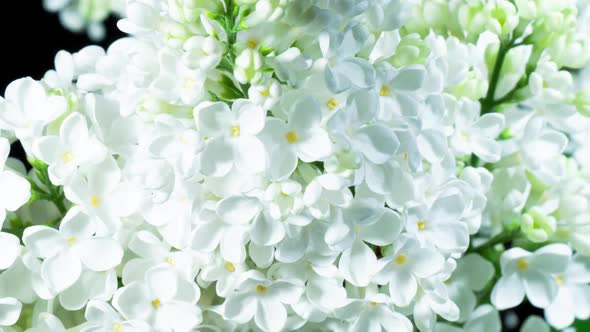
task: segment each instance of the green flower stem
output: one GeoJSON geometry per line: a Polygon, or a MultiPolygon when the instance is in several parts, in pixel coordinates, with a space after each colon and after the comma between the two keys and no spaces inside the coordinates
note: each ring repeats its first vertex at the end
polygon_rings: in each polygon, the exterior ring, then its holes
{"type": "Polygon", "coordinates": [[[499,104],[493,100],[494,98],[500,76],[500,73],[504,63],[504,61],[509,50],[514,47],[514,43],[512,40],[507,43],[501,43],[498,52],[491,76],[487,94],[485,98],[481,100],[481,115],[492,112],[495,107],[499,104]]]}
{"type": "Polygon", "coordinates": [[[493,237],[483,244],[476,247],[472,247],[468,249],[468,252],[473,252],[477,253],[482,254],[489,249],[493,249],[496,245],[501,244],[505,244],[510,242],[514,240],[520,233],[520,229],[517,229],[505,231],[500,233],[493,237]]]}
{"type": "Polygon", "coordinates": [[[49,179],[48,170],[48,165],[38,160],[29,161],[34,170],[37,179],[26,177],[31,186],[31,198],[29,204],[37,200],[45,200],[53,203],[62,215],[65,215],[67,211],[64,201],[65,197],[62,187],[54,185],[49,179]]]}
{"type": "MultiPolygon", "coordinates": [[[[239,20],[240,12],[240,7],[235,4],[233,0],[225,0],[225,11],[223,15],[218,15],[213,17],[223,28],[227,35],[227,51],[223,56],[221,61],[217,68],[222,71],[226,72],[230,75],[233,75],[235,61],[236,59],[235,45],[237,40],[237,34],[241,28],[239,20]]],[[[247,92],[249,88],[249,84],[240,84],[231,80],[225,80],[224,83],[230,91],[232,95],[235,99],[242,98],[247,98],[247,92]]],[[[215,100],[224,101],[231,105],[234,98],[227,98],[214,95],[213,97],[215,100]]]]}

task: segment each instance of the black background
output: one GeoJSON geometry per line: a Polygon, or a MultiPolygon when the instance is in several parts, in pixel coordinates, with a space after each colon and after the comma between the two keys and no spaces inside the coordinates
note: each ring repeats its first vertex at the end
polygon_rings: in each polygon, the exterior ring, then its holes
{"type": "Polygon", "coordinates": [[[43,9],[41,0],[9,0],[1,2],[0,15],[0,91],[4,92],[5,87],[13,80],[23,77],[30,76],[36,79],[41,79],[46,71],[54,68],[54,56],[58,51],[63,49],[71,52],[75,52],[88,45],[95,44],[105,47],[124,35],[116,27],[116,18],[111,18],[106,22],[107,30],[107,38],[99,43],[92,43],[88,38],[85,32],[73,33],[64,29],[61,25],[57,14],[47,12],[43,9]]]}
{"type": "MultiPolygon", "coordinates": [[[[85,32],[75,33],[69,31],[62,27],[57,13],[50,13],[44,10],[41,0],[5,0],[0,8],[0,95],[4,96],[4,92],[7,85],[16,79],[29,76],[38,80],[42,78],[46,71],[54,68],[54,58],[56,53],[61,50],[65,50],[74,53],[86,46],[94,44],[106,48],[115,40],[125,35],[116,28],[116,18],[112,17],[105,22],[107,29],[107,37],[99,43],[90,41],[85,32]]],[[[11,155],[24,161],[27,159],[19,143],[12,144],[11,155]]]]}
{"type": "MultiPolygon", "coordinates": [[[[86,46],[94,44],[106,48],[115,40],[125,35],[116,28],[116,18],[112,17],[106,21],[107,35],[103,41],[96,43],[89,40],[85,32],[75,33],[68,31],[62,27],[56,13],[49,13],[44,10],[40,0],[7,0],[2,2],[2,6],[0,10],[0,93],[3,97],[5,87],[11,82],[22,77],[30,76],[36,79],[41,79],[46,71],[54,68],[54,56],[61,49],[74,53],[86,46]]],[[[543,315],[539,310],[534,310],[525,304],[518,308],[518,315],[524,318],[531,313],[543,315]]],[[[11,155],[24,161],[25,157],[20,144],[13,144],[11,155]]]]}

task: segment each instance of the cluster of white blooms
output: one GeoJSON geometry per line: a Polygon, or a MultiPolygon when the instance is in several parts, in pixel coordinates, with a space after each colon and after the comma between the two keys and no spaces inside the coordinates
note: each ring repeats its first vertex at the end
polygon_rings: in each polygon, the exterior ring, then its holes
{"type": "Polygon", "coordinates": [[[46,10],[50,12],[57,12],[59,15],[59,19],[62,25],[67,29],[74,32],[79,32],[86,31],[91,40],[95,41],[102,40],[106,34],[106,30],[103,23],[110,15],[123,16],[125,12],[125,0],[43,0],[43,5],[46,10]]]}
{"type": "MultiPolygon", "coordinates": [[[[544,310],[544,318],[529,317],[521,331],[549,331],[549,326],[560,329],[590,317],[590,121],[590,79],[573,71],[584,67],[590,55],[590,5],[567,0],[128,0],[117,27],[131,36],[115,41],[107,50],[91,45],[76,53],[58,52],[53,69],[42,79],[22,78],[9,84],[0,105],[0,221],[5,219],[0,236],[0,332],[242,331],[501,332],[500,311],[515,308],[525,301],[544,310]],[[22,145],[32,169],[9,157],[9,141],[22,145]]],[[[115,1],[45,1],[71,26],[96,29],[115,1]]]]}

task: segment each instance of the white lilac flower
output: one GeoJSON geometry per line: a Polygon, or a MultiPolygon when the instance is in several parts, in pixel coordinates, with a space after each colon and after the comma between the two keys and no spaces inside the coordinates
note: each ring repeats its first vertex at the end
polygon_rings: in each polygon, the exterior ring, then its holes
{"type": "Polygon", "coordinates": [[[119,16],[118,28],[129,35],[104,48],[92,45],[76,51],[60,51],[41,80],[22,78],[10,83],[0,101],[0,331],[54,332],[191,331],[295,331],[498,332],[511,324],[500,320],[501,311],[531,305],[543,309],[545,316],[528,318],[521,331],[546,331],[573,327],[576,320],[589,319],[590,171],[587,143],[590,133],[590,85],[585,64],[590,57],[587,0],[555,1],[257,0],[43,0],[46,9],[58,13],[63,24],[72,31],[86,30],[93,39],[103,36],[107,16],[119,16]]]}
{"type": "Polygon", "coordinates": [[[51,181],[55,184],[62,184],[71,179],[77,169],[97,164],[103,160],[106,156],[107,152],[106,148],[89,132],[85,118],[80,113],[73,113],[66,118],[60,127],[59,136],[45,136],[38,139],[33,142],[33,151],[38,158],[49,165],[49,174],[51,181]]]}
{"type": "Polygon", "coordinates": [[[406,228],[408,232],[413,235],[424,245],[433,246],[445,253],[460,253],[467,249],[469,238],[469,232],[466,224],[459,222],[459,220],[464,211],[464,200],[457,194],[448,194],[437,198],[430,206],[418,206],[411,208],[408,212],[408,218],[406,228]]]}
{"type": "Polygon", "coordinates": [[[287,312],[285,308],[285,304],[293,304],[297,302],[302,293],[302,287],[298,283],[285,280],[270,281],[263,277],[261,272],[248,274],[233,293],[228,296],[224,306],[224,316],[227,318],[243,324],[253,319],[257,327],[265,331],[279,331],[283,329],[287,320],[287,312]]]}
{"type": "Polygon", "coordinates": [[[394,331],[409,332],[413,330],[412,325],[408,318],[401,314],[392,310],[391,306],[389,305],[390,301],[384,294],[375,294],[362,299],[357,299],[352,301],[346,306],[338,310],[338,315],[344,319],[349,319],[353,317],[351,324],[351,331],[383,331],[392,332],[394,331]]]}
{"type": "Polygon", "coordinates": [[[266,152],[263,144],[257,136],[265,127],[265,111],[259,106],[244,100],[233,103],[232,110],[224,103],[213,103],[201,104],[195,111],[195,117],[198,128],[206,141],[204,150],[201,156],[201,172],[207,176],[225,176],[234,164],[239,169],[248,174],[263,172],[266,168],[266,152]]]}
{"type": "Polygon", "coordinates": [[[339,93],[352,87],[367,88],[372,87],[375,83],[376,74],[374,68],[367,61],[354,56],[363,48],[368,33],[362,25],[351,25],[343,32],[324,33],[319,36],[319,43],[325,63],[325,77],[328,87],[335,93],[339,93]]]}
{"type": "Polygon", "coordinates": [[[553,275],[558,288],[557,295],[550,305],[545,310],[545,319],[554,327],[560,329],[568,327],[577,319],[584,320],[590,317],[590,301],[588,301],[590,289],[588,284],[588,280],[590,276],[590,267],[587,257],[580,255],[575,255],[569,263],[565,272],[553,275]]]}
{"type": "Polygon", "coordinates": [[[120,226],[120,217],[128,216],[134,213],[139,208],[140,202],[139,192],[128,182],[121,182],[121,171],[115,160],[110,156],[102,162],[89,168],[85,176],[79,173],[66,185],[64,190],[67,198],[74,203],[78,205],[83,212],[99,223],[96,225],[98,233],[110,233],[120,226]]]}
{"type": "Polygon", "coordinates": [[[325,233],[325,240],[328,245],[342,252],[338,266],[345,279],[352,284],[359,287],[367,286],[378,269],[376,254],[371,249],[368,244],[379,246],[386,246],[395,241],[403,227],[402,219],[396,212],[386,208],[375,207],[371,202],[363,202],[356,200],[338,216],[331,216],[334,220],[325,233]]]}
{"type": "Polygon", "coordinates": [[[61,293],[74,284],[80,277],[83,272],[82,266],[92,271],[100,272],[112,269],[120,263],[123,255],[123,251],[120,244],[112,238],[93,236],[96,232],[96,227],[92,220],[77,208],[73,207],[66,215],[60,226],[59,231],[45,226],[33,226],[26,229],[23,239],[25,246],[37,257],[44,259],[41,268],[42,278],[48,282],[52,290],[56,293],[61,293]]]}
{"type": "Polygon", "coordinates": [[[22,78],[11,83],[6,89],[4,98],[0,98],[0,128],[13,132],[15,136],[25,144],[25,148],[30,148],[31,140],[42,134],[45,126],[55,120],[65,112],[67,111],[67,103],[65,98],[61,96],[48,94],[41,82],[36,81],[30,78],[22,78]]]}
{"type": "Polygon", "coordinates": [[[568,246],[561,244],[553,244],[541,248],[532,253],[520,248],[513,248],[503,253],[501,260],[502,276],[495,285],[491,296],[492,302],[499,310],[515,307],[523,301],[526,293],[527,298],[535,307],[546,308],[551,304],[557,295],[558,286],[554,279],[553,275],[559,275],[565,272],[571,255],[571,250],[568,246]]]}
{"type": "Polygon", "coordinates": [[[145,280],[132,282],[124,287],[118,289],[113,298],[113,307],[125,318],[129,320],[143,320],[150,323],[156,329],[166,328],[176,332],[187,331],[197,326],[201,320],[201,311],[195,304],[200,296],[199,288],[193,283],[184,279],[165,267],[156,267],[145,273],[145,280]]]}
{"type": "Polygon", "coordinates": [[[105,302],[101,301],[92,301],[87,304],[84,316],[87,322],[80,328],[80,332],[87,332],[105,330],[111,330],[115,331],[119,330],[124,331],[138,332],[143,331],[149,331],[150,327],[147,323],[139,320],[126,320],[122,319],[112,306],[105,302]]]}
{"type": "Polygon", "coordinates": [[[394,243],[392,250],[392,254],[379,260],[379,271],[375,277],[375,281],[380,284],[388,284],[392,302],[396,305],[402,307],[408,306],[415,297],[418,290],[418,279],[430,277],[442,269],[444,262],[444,257],[433,249],[425,247],[421,247],[418,241],[414,238],[402,235],[394,243]]]}
{"type": "Polygon", "coordinates": [[[466,100],[462,100],[459,107],[455,111],[455,131],[451,141],[451,145],[455,150],[457,156],[465,156],[473,153],[485,162],[494,162],[499,160],[501,156],[501,147],[495,140],[502,130],[504,126],[504,119],[503,115],[494,113],[479,115],[479,104],[466,100]]]}
{"type": "Polygon", "coordinates": [[[274,179],[283,179],[289,176],[296,168],[298,159],[307,163],[324,160],[330,156],[332,149],[332,143],[327,132],[322,125],[322,115],[318,101],[313,98],[306,97],[295,102],[290,110],[287,123],[277,118],[269,118],[266,122],[265,129],[262,134],[263,139],[269,152],[269,160],[275,161],[268,165],[270,176],[274,179]]]}

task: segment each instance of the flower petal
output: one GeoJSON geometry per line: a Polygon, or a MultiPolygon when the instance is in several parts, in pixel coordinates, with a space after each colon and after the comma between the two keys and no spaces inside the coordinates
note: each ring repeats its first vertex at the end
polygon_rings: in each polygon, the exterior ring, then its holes
{"type": "Polygon", "coordinates": [[[222,138],[213,139],[207,143],[205,148],[200,155],[201,173],[206,176],[220,177],[226,175],[231,169],[234,163],[233,156],[233,150],[232,145],[222,138]]]}
{"type": "Polygon", "coordinates": [[[46,226],[32,226],[25,229],[22,240],[24,244],[36,257],[43,258],[51,257],[59,253],[65,245],[65,241],[57,230],[46,226]]]}
{"type": "Polygon", "coordinates": [[[17,300],[13,298],[0,298],[0,326],[10,326],[16,323],[19,318],[22,308],[22,304],[17,300]]]}
{"type": "Polygon", "coordinates": [[[524,288],[528,299],[534,307],[545,308],[550,305],[557,295],[558,288],[554,278],[544,273],[532,270],[525,271],[524,284],[524,288]]]}
{"type": "Polygon", "coordinates": [[[12,266],[15,261],[20,254],[21,250],[20,241],[15,235],[8,233],[0,232],[0,252],[2,253],[0,256],[0,270],[4,270],[12,266]]]}
{"type": "Polygon", "coordinates": [[[81,242],[77,248],[76,248],[82,262],[87,268],[93,271],[106,271],[114,268],[121,263],[123,255],[123,249],[118,241],[110,238],[92,238],[81,242]]]}
{"type": "Polygon", "coordinates": [[[492,290],[491,299],[492,304],[499,310],[504,310],[518,306],[524,299],[525,292],[523,283],[517,274],[515,273],[510,275],[505,275],[500,278],[492,290]]]}
{"type": "Polygon", "coordinates": [[[400,143],[395,134],[391,129],[383,125],[376,124],[363,127],[357,131],[354,140],[355,147],[364,154],[367,159],[372,162],[378,164],[382,164],[392,157],[399,148],[400,143]]]}
{"type": "Polygon", "coordinates": [[[264,171],[266,167],[266,156],[265,147],[259,139],[253,136],[241,136],[235,140],[235,150],[234,161],[237,169],[247,174],[256,174],[264,171]]]}
{"type": "Polygon", "coordinates": [[[5,188],[10,188],[10,190],[4,190],[0,191],[0,205],[9,211],[15,211],[26,203],[31,198],[30,183],[22,177],[11,171],[2,171],[0,174],[0,187],[5,188]]]}
{"type": "Polygon", "coordinates": [[[266,301],[258,301],[258,305],[254,318],[256,325],[265,331],[281,331],[286,323],[287,319],[287,314],[286,310],[282,304],[278,302],[265,300],[266,301]]]}
{"type": "Polygon", "coordinates": [[[281,241],[285,235],[285,229],[283,225],[278,220],[273,220],[268,216],[264,213],[259,213],[255,219],[251,228],[250,233],[251,240],[258,245],[263,246],[267,246],[274,245],[281,241]]]}
{"type": "Polygon", "coordinates": [[[82,270],[80,261],[76,255],[70,250],[63,250],[62,252],[54,256],[47,258],[43,263],[41,269],[41,277],[48,282],[51,287],[57,294],[62,292],[74,284],[79,278],[82,270]]]}
{"type": "Polygon", "coordinates": [[[206,102],[200,105],[195,108],[194,117],[197,121],[198,127],[203,136],[216,137],[226,134],[225,131],[229,131],[233,120],[233,116],[227,104],[221,102],[213,103],[206,102]]]}
{"type": "Polygon", "coordinates": [[[218,214],[226,223],[235,225],[240,224],[247,224],[257,215],[261,208],[259,201],[256,198],[243,196],[229,196],[218,202],[216,209],[218,214]]]}
{"type": "Polygon", "coordinates": [[[376,263],[377,259],[374,252],[363,242],[357,239],[353,243],[352,247],[344,251],[341,256],[338,267],[347,281],[358,287],[366,287],[369,283],[376,269],[376,263]]]}

